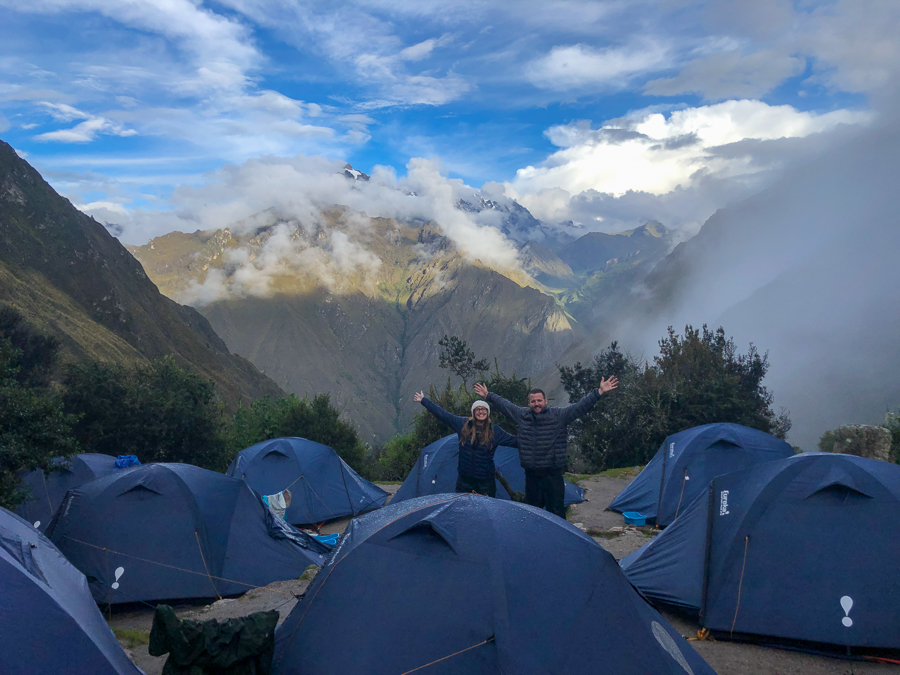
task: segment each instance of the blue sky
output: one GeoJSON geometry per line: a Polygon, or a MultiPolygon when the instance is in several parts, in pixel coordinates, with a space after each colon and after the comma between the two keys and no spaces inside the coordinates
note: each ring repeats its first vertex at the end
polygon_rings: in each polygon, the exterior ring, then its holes
{"type": "Polygon", "coordinates": [[[191,211],[189,222],[224,226],[229,216],[204,214],[227,165],[243,167],[263,156],[274,162],[320,155],[371,172],[377,165],[391,167],[402,182],[412,158],[430,158],[455,189],[495,182],[544,220],[613,231],[648,217],[694,229],[712,211],[759,188],[795,162],[804,161],[877,118],[879,93],[893,83],[900,57],[893,30],[900,24],[900,2],[880,1],[631,2],[594,0],[493,2],[489,0],[436,1],[350,0],[346,2],[40,0],[24,3],[0,0],[0,137],[21,152],[61,193],[103,222],[118,224],[124,240],[138,242],[177,226],[170,214],[191,211]]]}

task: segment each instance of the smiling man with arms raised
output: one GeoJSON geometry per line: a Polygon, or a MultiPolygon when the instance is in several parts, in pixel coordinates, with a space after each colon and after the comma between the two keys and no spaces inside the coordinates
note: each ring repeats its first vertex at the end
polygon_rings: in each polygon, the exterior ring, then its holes
{"type": "Polygon", "coordinates": [[[566,469],[568,425],[589,411],[596,403],[601,395],[617,388],[618,380],[614,375],[607,380],[601,378],[600,387],[587,394],[579,402],[563,407],[548,407],[546,396],[541,389],[533,389],[528,394],[528,407],[520,407],[489,391],[483,383],[477,383],[474,388],[477,394],[499,409],[507,417],[518,425],[518,434],[520,462],[526,473],[526,503],[545,509],[565,519],[563,474],[566,469]]]}

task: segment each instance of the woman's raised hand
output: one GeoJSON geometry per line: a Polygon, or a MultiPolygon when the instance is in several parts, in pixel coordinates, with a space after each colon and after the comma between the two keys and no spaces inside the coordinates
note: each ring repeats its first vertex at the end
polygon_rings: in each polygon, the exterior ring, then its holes
{"type": "Polygon", "coordinates": [[[487,397],[489,392],[487,388],[484,384],[479,382],[480,383],[475,383],[474,388],[475,391],[480,397],[485,398],[487,397]]]}
{"type": "Polygon", "coordinates": [[[421,402],[425,397],[424,391],[420,391],[415,393],[413,398],[415,402],[421,402]]]}

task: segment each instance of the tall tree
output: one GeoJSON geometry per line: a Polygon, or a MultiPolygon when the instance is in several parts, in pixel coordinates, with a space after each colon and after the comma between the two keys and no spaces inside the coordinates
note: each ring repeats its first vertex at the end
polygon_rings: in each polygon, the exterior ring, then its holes
{"type": "Polygon", "coordinates": [[[726,337],[723,327],[711,332],[705,325],[699,330],[687,325],[683,336],[677,335],[671,326],[660,344],[660,352],[650,363],[642,362],[620,351],[617,343],[602,351],[589,366],[576,365],[560,367],[561,382],[573,402],[595,387],[601,377],[618,376],[621,384],[615,395],[602,398],[593,411],[571,426],[576,451],[572,454],[574,469],[592,471],[644,463],[653,455],[666,436],[691,427],[717,422],[739,423],[784,438],[791,425],[786,411],[776,415],[771,407],[773,396],[761,383],[769,367],[767,356],[751,345],[745,354],[739,353],[732,339],[726,337]]]}
{"type": "Polygon", "coordinates": [[[468,381],[473,375],[489,370],[489,362],[485,359],[476,359],[474,352],[469,348],[467,342],[456,336],[446,335],[437,342],[442,349],[439,355],[439,368],[448,369],[463,380],[463,388],[468,390],[468,381]]]}

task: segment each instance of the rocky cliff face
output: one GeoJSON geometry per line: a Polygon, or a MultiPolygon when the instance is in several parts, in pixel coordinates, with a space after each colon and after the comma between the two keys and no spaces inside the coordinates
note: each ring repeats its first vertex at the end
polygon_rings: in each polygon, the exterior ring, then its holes
{"type": "Polygon", "coordinates": [[[221,397],[233,406],[240,398],[251,400],[265,394],[279,394],[281,389],[243,358],[231,354],[205,318],[194,309],[179,304],[162,295],[135,259],[105,228],[56,193],[10,146],[0,141],[0,299],[19,308],[31,322],[61,338],[66,359],[92,358],[123,363],[133,363],[172,353],[181,364],[189,364],[217,383],[221,397]]]}
{"type": "Polygon", "coordinates": [[[383,440],[404,429],[419,408],[411,399],[413,391],[446,381],[447,373],[438,369],[438,342],[445,334],[462,336],[480,356],[497,357],[502,370],[527,375],[551,366],[555,357],[579,338],[580,329],[553,298],[520,270],[497,271],[463,259],[430,223],[403,223],[388,219],[373,219],[336,207],[315,224],[279,220],[277,213],[237,235],[236,229],[189,234],[171,233],[132,250],[165,293],[193,300],[231,349],[249,359],[284,388],[299,395],[328,392],[369,439],[383,440]],[[244,280],[264,276],[268,282],[265,290],[247,285],[244,280]]]}

